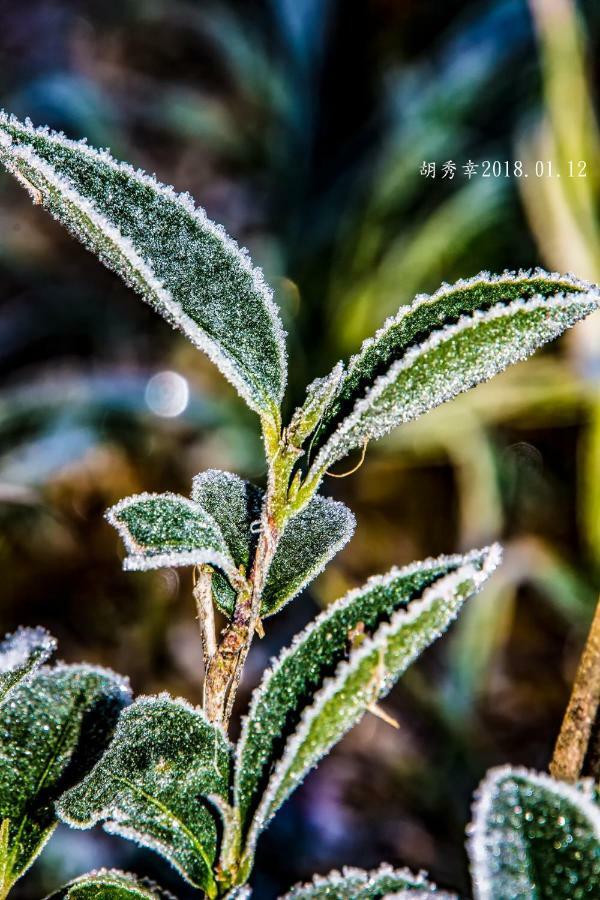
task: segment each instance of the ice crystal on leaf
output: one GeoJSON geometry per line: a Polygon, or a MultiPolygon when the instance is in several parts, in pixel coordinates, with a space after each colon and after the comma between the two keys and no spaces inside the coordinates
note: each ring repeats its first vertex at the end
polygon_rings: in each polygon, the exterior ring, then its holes
{"type": "Polygon", "coordinates": [[[0,112],[0,161],[70,232],[212,359],[254,411],[275,417],[286,383],[285,341],[278,311],[260,271],[252,267],[248,257],[187,195],[178,195],[173,189],[129,165],[115,161],[107,151],[97,151],[83,142],[75,142],[47,129],[38,129],[0,112]]]}
{"type": "MultiPolygon", "coordinates": [[[[262,595],[261,612],[262,617],[273,615],[310,583],[352,536],[355,524],[354,516],[344,504],[324,497],[317,496],[312,498],[308,506],[287,523],[268,572],[262,595]]],[[[197,476],[194,480],[192,498],[212,515],[219,525],[235,564],[248,570],[253,556],[258,536],[257,527],[264,491],[228,472],[210,470],[197,476]]],[[[236,594],[221,577],[216,576],[212,581],[217,605],[227,615],[232,615],[236,594]]]]}
{"type": "Polygon", "coordinates": [[[27,679],[49,658],[56,648],[56,641],[44,628],[20,628],[12,634],[6,636],[0,644],[0,706],[5,701],[15,687],[27,679]]]}
{"type": "Polygon", "coordinates": [[[395,570],[371,580],[332,605],[310,624],[281,655],[255,692],[237,747],[235,796],[242,822],[248,825],[250,816],[254,813],[249,829],[248,847],[251,854],[259,834],[279,806],[318,760],[357,722],[369,706],[385,693],[413,660],[449,626],[465,599],[479,589],[499,561],[500,551],[496,545],[464,556],[442,557],[395,570]]]}
{"type": "Polygon", "coordinates": [[[526,358],[545,343],[555,338],[580,319],[598,309],[598,288],[569,276],[561,276],[537,270],[493,276],[485,273],[451,286],[445,285],[432,296],[422,295],[389,319],[375,336],[365,341],[359,353],[350,360],[340,387],[323,415],[314,449],[318,451],[313,470],[320,473],[365,441],[381,437],[400,424],[411,420],[496,374],[510,364],[526,358]]]}
{"type": "Polygon", "coordinates": [[[105,830],[133,840],[164,855],[190,883],[205,890],[211,898],[217,895],[212,869],[217,849],[217,814],[209,797],[216,794],[226,800],[229,788],[230,746],[223,729],[208,722],[203,712],[182,701],[163,695],[140,698],[122,714],[111,744],[102,758],[85,779],[61,798],[57,808],[62,819],[75,827],[88,828],[99,822],[103,822],[105,830]]]}
{"type": "Polygon", "coordinates": [[[473,821],[470,827],[469,851],[476,900],[580,900],[597,896],[600,882],[600,809],[591,797],[591,788],[573,786],[521,768],[502,767],[489,771],[477,793],[473,811],[473,821]]]}
{"type": "Polygon", "coordinates": [[[116,870],[99,870],[82,876],[52,895],[46,900],[175,900],[175,898],[163,891],[157,886],[144,880],[140,881],[134,875],[116,870]]]}
{"type": "Polygon", "coordinates": [[[128,570],[140,570],[207,563],[222,569],[235,585],[239,580],[239,573],[230,555],[225,540],[217,523],[200,505],[186,498],[173,494],[140,494],[123,499],[106,513],[107,519],[118,531],[129,553],[124,562],[124,568],[128,570]]]}
{"type": "Polygon", "coordinates": [[[8,822],[2,848],[0,896],[4,896],[12,884],[27,870],[51,835],[57,823],[54,804],[62,792],[73,785],[92,768],[108,743],[120,711],[130,700],[129,688],[122,679],[110,671],[83,665],[59,666],[51,669],[43,668],[16,687],[0,709],[0,821],[8,822]]]}
{"type": "Polygon", "coordinates": [[[279,900],[383,900],[400,892],[399,896],[420,900],[425,897],[434,900],[457,900],[453,895],[437,891],[434,885],[428,881],[423,873],[414,874],[407,869],[396,870],[385,864],[376,870],[369,872],[351,867],[344,868],[342,872],[334,871],[325,876],[315,876],[312,882],[294,887],[279,900]]]}

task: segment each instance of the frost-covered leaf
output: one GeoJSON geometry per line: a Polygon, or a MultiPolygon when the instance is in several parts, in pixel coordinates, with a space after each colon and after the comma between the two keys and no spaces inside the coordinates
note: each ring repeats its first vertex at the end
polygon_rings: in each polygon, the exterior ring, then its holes
{"type": "Polygon", "coordinates": [[[126,683],[112,672],[82,665],[73,665],[41,670],[15,688],[0,710],[0,820],[8,820],[8,849],[0,896],[27,870],[49,838],[57,823],[54,807],[55,800],[89,771],[107,745],[121,710],[131,699],[126,683]]]}
{"type": "Polygon", "coordinates": [[[431,296],[421,296],[389,319],[375,336],[365,341],[359,353],[350,360],[339,390],[324,416],[319,431],[315,472],[323,472],[354,448],[371,439],[379,438],[398,425],[416,418],[436,406],[496,374],[510,364],[523,359],[598,307],[597,288],[573,278],[537,271],[530,273],[505,273],[498,277],[483,273],[470,280],[444,286],[431,296]]]}
{"type": "Polygon", "coordinates": [[[230,746],[222,729],[208,721],[202,711],[164,694],[139,699],[122,714],[111,745],[84,781],[65,794],[57,806],[60,817],[75,827],[88,828],[102,821],[105,830],[133,840],[158,852],[168,859],[188,881],[215,897],[216,891],[212,870],[217,850],[217,814],[207,797],[217,794],[226,800],[229,786],[230,746]]]}
{"type": "Polygon", "coordinates": [[[343,503],[316,495],[303,510],[289,521],[281,538],[269,570],[262,596],[261,615],[266,616],[273,615],[309,584],[352,537],[356,522],[353,514],[343,503]]]}
{"type": "Polygon", "coordinates": [[[134,875],[116,870],[108,870],[104,869],[89,873],[78,878],[57,892],[51,895],[47,900],[106,900],[151,900],[165,900],[169,897],[174,898],[152,883],[137,879],[134,875]]]}
{"type": "MultiPolygon", "coordinates": [[[[262,597],[261,615],[265,617],[274,614],[310,583],[352,536],[355,524],[354,516],[344,504],[316,495],[303,510],[289,521],[280,540],[268,574],[262,597]]],[[[229,473],[210,470],[194,478],[192,496],[217,522],[226,541],[235,566],[249,570],[258,537],[263,490],[229,473]]],[[[217,574],[213,579],[213,588],[217,605],[227,615],[232,615],[236,592],[217,574]]]]}
{"type": "Polygon", "coordinates": [[[452,900],[452,895],[437,891],[434,885],[429,882],[422,873],[414,874],[407,869],[395,870],[384,863],[379,869],[369,872],[351,867],[344,868],[342,872],[334,871],[325,876],[315,876],[312,882],[294,887],[279,900],[382,900],[391,894],[395,895],[400,891],[400,896],[417,900],[428,897],[434,900],[452,900]]]}
{"type": "Polygon", "coordinates": [[[324,416],[339,393],[345,372],[343,363],[339,361],[328,376],[314,380],[306,389],[306,398],[304,404],[295,410],[287,430],[289,440],[295,446],[300,448],[308,436],[312,434],[320,424],[324,416]]]}
{"type": "Polygon", "coordinates": [[[578,787],[521,768],[502,767],[490,771],[478,789],[473,810],[473,821],[469,829],[469,850],[475,897],[479,900],[581,900],[596,895],[600,881],[600,809],[592,798],[593,785],[578,787]]]}
{"type": "Polygon", "coordinates": [[[0,644],[0,705],[4,702],[14,688],[29,676],[45,662],[56,649],[56,641],[46,630],[40,627],[34,628],[19,628],[14,633],[7,635],[0,644]]]}
{"type": "Polygon", "coordinates": [[[290,648],[284,651],[255,692],[237,747],[235,794],[243,824],[256,809],[250,840],[250,850],[265,823],[307,772],[356,721],[377,698],[386,693],[403,670],[449,625],[466,597],[477,589],[499,562],[500,552],[497,545],[480,551],[417,563],[375,578],[330,606],[297,637],[290,648]]]}
{"type": "Polygon", "coordinates": [[[126,570],[140,570],[207,563],[220,568],[234,584],[239,580],[239,575],[218,524],[199,504],[187,498],[173,494],[141,494],[126,498],[107,511],[106,518],[119,532],[129,554],[123,563],[126,570]]]}
{"type": "Polygon", "coordinates": [[[273,415],[282,398],[286,375],[284,335],[272,294],[258,269],[253,268],[247,254],[197,207],[189,195],[180,195],[141,171],[114,160],[107,151],[98,151],[45,129],[36,129],[0,112],[0,161],[73,235],[211,358],[254,411],[273,415]]]}

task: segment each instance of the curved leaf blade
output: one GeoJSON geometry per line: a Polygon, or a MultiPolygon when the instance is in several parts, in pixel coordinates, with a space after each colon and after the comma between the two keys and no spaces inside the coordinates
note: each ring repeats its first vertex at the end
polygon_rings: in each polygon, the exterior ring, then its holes
{"type": "Polygon", "coordinates": [[[587,887],[600,884],[600,809],[589,794],[578,787],[554,780],[547,775],[508,766],[490,770],[479,788],[473,810],[473,820],[469,830],[469,851],[475,898],[479,900],[528,900],[533,897],[543,900],[573,900],[580,885],[582,898],[587,892],[587,887]]]}
{"type": "Polygon", "coordinates": [[[279,543],[268,573],[262,597],[261,613],[264,617],[273,615],[296,596],[315,578],[320,574],[335,555],[346,545],[353,535],[356,523],[353,513],[341,502],[315,495],[305,508],[288,522],[279,543]]]}
{"type": "Polygon", "coordinates": [[[145,493],[125,498],[106,512],[107,521],[119,532],[129,554],[123,562],[124,569],[136,571],[175,566],[184,566],[207,563],[220,568],[234,584],[239,583],[240,575],[229,553],[227,545],[219,527],[212,517],[198,504],[185,497],[173,494],[155,494],[145,493]]]}
{"type": "Polygon", "coordinates": [[[299,780],[321,755],[359,718],[375,697],[388,690],[400,673],[455,615],[465,596],[481,584],[498,563],[501,550],[496,546],[469,554],[426,560],[372,579],[333,604],[306,628],[265,674],[259,688],[254,692],[249,714],[244,723],[236,753],[235,798],[244,824],[258,806],[253,827],[253,840],[291,788],[291,782],[299,780]],[[330,734],[303,757],[302,751],[312,718],[317,721],[327,703],[332,711],[330,734]],[[302,772],[288,778],[288,768],[296,751],[302,772]],[[275,763],[276,767],[266,792],[270,797],[259,799],[275,763]],[[383,659],[381,676],[369,681],[383,659]],[[340,701],[340,692],[345,690],[348,700],[340,701]],[[351,681],[356,684],[354,694],[347,686],[351,681]],[[355,647],[353,639],[357,636],[361,642],[355,647]],[[333,708],[339,700],[338,714],[333,708]],[[458,578],[460,590],[454,585],[458,578]]]}
{"type": "Polygon", "coordinates": [[[20,683],[0,710],[0,820],[8,820],[7,855],[2,869],[3,879],[0,889],[2,895],[32,864],[58,823],[53,804],[65,789],[69,788],[90,770],[108,743],[120,712],[130,700],[130,692],[125,681],[107,670],[80,665],[40,669],[29,681],[20,683]]]}
{"type": "Polygon", "coordinates": [[[192,884],[206,891],[211,898],[217,895],[212,868],[217,850],[217,815],[207,798],[215,794],[226,800],[229,786],[230,746],[223,729],[208,722],[201,710],[163,694],[139,699],[123,713],[110,746],[96,766],[81,783],[63,795],[57,806],[60,817],[73,827],[88,828],[101,821],[106,831],[131,839],[161,854],[192,884]]]}
{"type": "Polygon", "coordinates": [[[0,161],[68,230],[200,349],[204,351],[232,383],[250,407],[260,414],[275,415],[285,389],[286,365],[284,336],[277,307],[259,269],[253,268],[246,253],[198,208],[189,195],[181,195],[139,170],[114,160],[107,151],[99,151],[46,129],[36,129],[0,111],[0,161]]]}
{"type": "Polygon", "coordinates": [[[49,658],[56,649],[56,641],[43,627],[34,628],[19,628],[13,633],[6,636],[0,644],[0,706],[10,695],[12,690],[29,677],[49,658]]]}
{"type": "Polygon", "coordinates": [[[454,896],[437,890],[433,884],[427,880],[423,873],[414,874],[407,869],[393,869],[390,865],[384,864],[376,870],[370,872],[352,867],[345,867],[342,872],[332,871],[326,876],[315,876],[312,882],[302,885],[296,885],[279,900],[384,900],[391,896],[398,896],[420,900],[430,896],[434,900],[457,900],[454,896]]]}
{"type": "Polygon", "coordinates": [[[400,424],[409,421],[498,373],[512,363],[524,359],[598,307],[598,288],[568,276],[559,276],[537,270],[533,273],[506,273],[501,276],[480,275],[473,279],[442,287],[435,295],[418,297],[411,306],[404,307],[372,338],[366,341],[358,354],[351,360],[338,394],[326,413],[320,428],[314,471],[321,472],[367,440],[379,438],[400,424]]]}
{"type": "Polygon", "coordinates": [[[105,900],[160,900],[167,900],[168,895],[157,886],[145,879],[141,881],[132,874],[116,870],[102,869],[79,877],[59,891],[51,895],[47,900],[105,900]]]}
{"type": "MultiPolygon", "coordinates": [[[[307,506],[287,523],[269,570],[262,597],[261,616],[266,617],[275,614],[309,584],[352,537],[355,525],[354,516],[344,504],[316,495],[307,506]]],[[[264,492],[259,488],[231,473],[209,470],[195,477],[191,497],[212,516],[219,525],[235,565],[247,573],[250,568],[257,542],[261,508],[264,492]]],[[[232,616],[236,592],[217,574],[213,579],[213,590],[217,604],[226,615],[232,616]]]]}

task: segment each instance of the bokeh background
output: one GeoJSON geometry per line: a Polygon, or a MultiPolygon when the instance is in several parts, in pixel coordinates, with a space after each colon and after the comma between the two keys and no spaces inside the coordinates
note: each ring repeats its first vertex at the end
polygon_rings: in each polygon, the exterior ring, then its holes
{"type": "MultiPolygon", "coordinates": [[[[289,335],[291,370],[288,409],[301,399],[304,383],[325,372],[414,294],[484,269],[544,266],[600,281],[600,145],[594,107],[600,45],[600,6],[593,0],[490,0],[483,2],[409,0],[122,0],[118,3],[66,0],[0,1],[0,106],[105,147],[191,194],[249,250],[274,285],[289,335]],[[469,160],[551,160],[555,169],[585,159],[587,178],[463,178],[460,167],[469,160]],[[460,169],[453,180],[441,179],[439,165],[451,158],[460,169]],[[423,160],[438,162],[436,180],[418,174],[423,160]]],[[[370,868],[383,860],[429,870],[439,884],[469,893],[464,843],[471,794],[487,766],[506,762],[546,768],[600,585],[600,321],[596,317],[529,361],[370,447],[363,467],[352,478],[327,481],[326,490],[356,511],[359,526],[352,542],[313,587],[267,625],[267,635],[251,651],[238,714],[268,660],[323,605],[390,565],[501,539],[507,548],[504,568],[446,637],[411,670],[384,703],[400,730],[369,715],[307,779],[262,838],[254,878],[255,896],[269,900],[298,880],[349,863],[370,868]]],[[[0,625],[45,624],[59,639],[62,658],[102,663],[130,676],[136,692],[167,691],[200,701],[202,662],[188,570],[124,575],[117,538],[101,516],[107,506],[136,490],[188,491],[192,476],[206,467],[228,468],[259,481],[265,476],[256,421],[207,361],[69,237],[8,178],[0,176],[0,562],[2,587],[0,625]]],[[[100,831],[76,832],[61,828],[14,897],[36,898],[91,867],[115,865],[157,878],[183,899],[192,894],[159,858],[100,831]]]]}

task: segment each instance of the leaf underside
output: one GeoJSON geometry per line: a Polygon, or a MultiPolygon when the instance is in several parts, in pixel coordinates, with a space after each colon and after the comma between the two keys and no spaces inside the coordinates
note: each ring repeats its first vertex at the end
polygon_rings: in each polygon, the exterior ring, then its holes
{"type": "Polygon", "coordinates": [[[255,693],[237,748],[235,795],[243,823],[247,823],[256,809],[249,839],[250,847],[272,814],[312,766],[351,727],[371,704],[389,689],[408,664],[447,627],[467,595],[474,592],[497,564],[499,550],[495,547],[463,556],[445,557],[390,571],[388,575],[375,578],[332,605],[302,632],[267,673],[255,693]]]}
{"type": "Polygon", "coordinates": [[[596,895],[600,881],[600,809],[591,797],[592,785],[585,789],[555,781],[548,776],[518,768],[504,767],[490,771],[479,788],[473,810],[473,821],[469,831],[469,851],[475,898],[482,900],[582,900],[596,895]]]}
{"type": "Polygon", "coordinates": [[[213,360],[250,406],[259,413],[273,415],[282,398],[286,375],[285,344],[279,314],[260,271],[253,268],[246,254],[185,195],[181,195],[129,165],[116,162],[107,151],[98,151],[45,129],[38,129],[0,112],[0,161],[28,188],[37,202],[41,202],[71,233],[213,360]]]}
{"type": "Polygon", "coordinates": [[[342,872],[334,871],[326,876],[316,876],[311,883],[295,886],[279,900],[380,900],[400,892],[400,896],[416,900],[430,896],[434,900],[452,900],[452,895],[437,891],[434,885],[427,880],[422,873],[414,874],[407,869],[395,870],[384,864],[378,869],[370,872],[350,867],[345,868],[342,872]]]}
{"type": "Polygon", "coordinates": [[[153,884],[138,880],[134,875],[116,870],[100,870],[80,877],[51,896],[48,900],[105,900],[160,900],[168,896],[153,884]]]}
{"type": "Polygon", "coordinates": [[[16,687],[0,710],[0,820],[9,819],[8,851],[2,889],[7,890],[31,865],[58,823],[53,805],[63,791],[73,785],[91,769],[107,745],[121,710],[130,701],[130,693],[123,680],[109,671],[81,665],[61,666],[50,669],[41,669],[29,680],[16,687]]]}
{"type": "MultiPolygon", "coordinates": [[[[305,508],[288,522],[279,543],[268,573],[262,595],[261,616],[266,617],[276,613],[310,583],[351,537],[355,526],[354,516],[344,504],[316,495],[305,508]]],[[[213,516],[226,540],[229,551],[237,567],[243,566],[247,573],[254,554],[260,522],[260,511],[264,493],[261,489],[227,472],[210,470],[194,478],[192,498],[213,516]]],[[[217,574],[213,577],[213,589],[217,606],[228,616],[232,615],[235,602],[235,592],[222,577],[217,574]]]]}
{"type": "Polygon", "coordinates": [[[110,747],[86,779],[63,796],[58,805],[59,816],[74,827],[88,828],[102,821],[106,830],[134,840],[166,857],[190,883],[205,890],[213,898],[215,889],[212,868],[217,848],[216,813],[207,797],[217,794],[226,800],[229,786],[230,746],[222,729],[208,722],[202,711],[165,695],[139,699],[123,713],[110,747]]]}
{"type": "Polygon", "coordinates": [[[316,455],[315,470],[322,472],[364,441],[380,437],[401,423],[410,421],[432,408],[496,374],[511,363],[523,359],[598,307],[598,293],[596,287],[567,276],[536,272],[505,273],[497,277],[485,273],[452,286],[443,285],[435,295],[418,297],[411,306],[402,307],[374,337],[365,341],[359,353],[350,360],[337,394],[323,415],[312,451],[316,455]]]}
{"type": "Polygon", "coordinates": [[[56,648],[56,641],[44,628],[20,628],[12,634],[7,635],[0,644],[0,706],[9,697],[14,688],[27,679],[49,658],[56,648]]]}

